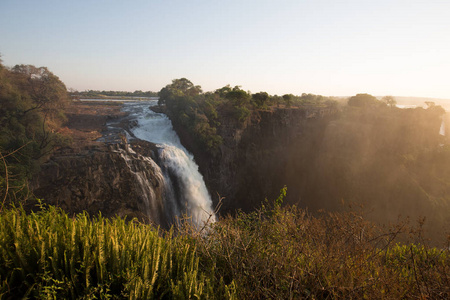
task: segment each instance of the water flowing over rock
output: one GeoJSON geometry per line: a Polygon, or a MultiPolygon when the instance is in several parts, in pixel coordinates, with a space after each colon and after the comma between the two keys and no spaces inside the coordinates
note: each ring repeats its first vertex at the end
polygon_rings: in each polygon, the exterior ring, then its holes
{"type": "Polygon", "coordinates": [[[190,157],[182,150],[174,146],[168,145],[161,149],[159,154],[160,164],[163,169],[166,185],[166,201],[167,205],[171,210],[170,216],[180,216],[185,215],[190,218],[192,218],[192,222],[198,226],[202,225],[208,221],[214,221],[215,217],[211,208],[211,201],[205,185],[196,165],[190,157]]]}
{"type": "MultiPolygon", "coordinates": [[[[163,114],[152,111],[147,104],[135,103],[127,106],[126,108],[137,121],[131,131],[134,136],[142,140],[150,141],[157,144],[159,149],[157,161],[163,171],[165,182],[165,200],[168,218],[181,217],[185,217],[190,218],[197,227],[201,227],[206,222],[211,222],[215,221],[215,217],[212,207],[212,201],[205,184],[192,155],[182,146],[178,137],[173,128],[170,120],[163,114]]],[[[154,101],[151,105],[157,105],[154,101]]]]}
{"type": "Polygon", "coordinates": [[[149,157],[142,156],[133,151],[131,147],[126,143],[124,149],[118,148],[118,152],[125,162],[128,168],[130,175],[134,176],[134,183],[141,202],[145,205],[145,211],[149,219],[158,224],[163,224],[167,222],[164,219],[164,204],[161,196],[157,197],[154,187],[155,186],[151,184],[153,179],[153,181],[157,182],[157,186],[164,186],[165,184],[163,175],[159,166],[149,157]]]}

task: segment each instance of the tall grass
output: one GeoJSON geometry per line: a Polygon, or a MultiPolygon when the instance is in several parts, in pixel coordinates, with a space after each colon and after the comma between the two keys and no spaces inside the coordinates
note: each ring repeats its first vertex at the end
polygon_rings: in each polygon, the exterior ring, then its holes
{"type": "Polygon", "coordinates": [[[151,226],[117,218],[110,220],[99,217],[90,219],[85,213],[72,218],[57,208],[50,207],[37,213],[26,214],[22,209],[15,208],[3,211],[0,215],[0,298],[8,299],[27,298],[52,299],[74,299],[79,298],[94,299],[150,299],[155,298],[178,299],[198,299],[233,298],[235,290],[233,281],[226,285],[221,281],[214,280],[213,269],[208,269],[206,273],[199,270],[199,259],[192,244],[183,243],[170,232],[163,234],[151,226]]]}

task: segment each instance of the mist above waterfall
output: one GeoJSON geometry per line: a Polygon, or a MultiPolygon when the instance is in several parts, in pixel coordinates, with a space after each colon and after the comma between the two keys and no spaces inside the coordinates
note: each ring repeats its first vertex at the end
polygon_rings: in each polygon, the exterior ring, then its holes
{"type": "Polygon", "coordinates": [[[133,134],[138,138],[144,140],[157,144],[160,149],[157,154],[159,166],[164,176],[165,187],[164,204],[166,217],[173,222],[177,217],[181,217],[190,219],[194,225],[200,228],[206,221],[215,221],[211,198],[208,192],[205,184],[192,155],[182,146],[180,141],[172,126],[171,122],[164,114],[156,113],[149,109],[149,106],[156,105],[156,101],[131,103],[125,105],[125,110],[130,113],[130,116],[137,121],[136,126],[131,129],[133,134]]]}

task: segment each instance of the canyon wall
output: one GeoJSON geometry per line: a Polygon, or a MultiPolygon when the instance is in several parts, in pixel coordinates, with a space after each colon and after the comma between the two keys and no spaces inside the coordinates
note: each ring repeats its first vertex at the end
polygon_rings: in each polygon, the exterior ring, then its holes
{"type": "MultiPolygon", "coordinates": [[[[238,208],[248,211],[258,207],[265,198],[272,199],[277,197],[281,188],[289,182],[289,166],[292,162],[289,153],[293,151],[296,145],[303,142],[308,144],[297,151],[306,152],[314,151],[314,140],[319,139],[328,123],[339,115],[336,109],[313,108],[282,108],[270,110],[253,110],[251,117],[243,124],[234,118],[221,115],[218,132],[224,141],[217,154],[211,154],[198,146],[185,128],[174,122],[174,127],[183,143],[193,154],[213,198],[217,203],[219,196],[223,198],[222,214],[231,212],[238,208]]],[[[288,199],[293,198],[294,193],[288,193],[288,199]]]]}
{"type": "Polygon", "coordinates": [[[420,217],[427,217],[429,226],[436,233],[448,225],[447,215],[450,211],[450,187],[447,183],[450,175],[447,167],[450,149],[442,143],[445,138],[439,135],[442,111],[438,108],[422,109],[398,109],[381,106],[364,108],[345,107],[342,111],[300,108],[284,109],[274,109],[270,111],[255,111],[245,124],[221,116],[218,130],[224,141],[218,154],[212,154],[197,146],[187,130],[175,124],[175,128],[186,147],[193,153],[212,195],[220,194],[223,199],[222,214],[232,213],[237,209],[248,211],[259,207],[264,199],[275,200],[284,184],[288,189],[286,202],[308,209],[313,212],[319,210],[336,211],[348,209],[349,205],[361,206],[370,219],[384,223],[395,222],[400,215],[416,220],[420,217]]]}
{"type": "Polygon", "coordinates": [[[164,184],[155,163],[150,161],[151,157],[155,157],[156,146],[147,142],[136,140],[129,145],[121,143],[112,144],[96,143],[80,148],[66,148],[58,150],[47,162],[42,165],[41,170],[31,181],[31,187],[35,195],[46,203],[56,205],[70,213],[80,213],[85,211],[92,215],[97,215],[100,211],[104,217],[118,216],[131,218],[135,217],[144,222],[152,222],[162,225],[168,225],[164,217],[164,209],[162,203],[162,197],[164,190],[164,184]]]}

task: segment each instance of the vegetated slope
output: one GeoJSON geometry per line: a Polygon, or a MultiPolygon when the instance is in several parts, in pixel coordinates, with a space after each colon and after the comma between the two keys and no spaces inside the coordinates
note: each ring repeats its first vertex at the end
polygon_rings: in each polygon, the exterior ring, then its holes
{"type": "Polygon", "coordinates": [[[287,185],[290,191],[287,202],[315,211],[319,209],[342,210],[350,203],[363,204],[370,219],[385,223],[396,221],[399,215],[408,216],[413,220],[423,217],[430,237],[441,239],[450,228],[447,218],[450,212],[450,151],[439,131],[444,111],[438,106],[430,104],[429,108],[400,109],[382,102],[367,94],[360,94],[352,98],[348,105],[339,110],[330,101],[300,102],[289,108],[286,102],[278,108],[276,103],[266,102],[266,107],[256,105],[254,98],[237,89],[247,111],[245,119],[236,118],[234,96],[232,89],[220,89],[213,93],[189,95],[189,88],[182,92],[175,82],[165,88],[176,90],[168,95],[164,94],[167,110],[182,141],[193,152],[212,195],[218,193],[225,198],[222,212],[231,212],[237,209],[248,211],[258,207],[264,197],[274,197],[280,186],[287,185]],[[209,132],[219,142],[215,148],[201,147],[201,133],[208,136],[209,132]],[[215,124],[213,131],[201,131],[202,126],[188,126],[188,124],[215,124]],[[208,100],[217,98],[225,100],[214,102],[208,100]],[[191,123],[183,123],[186,118],[191,123]]]}

